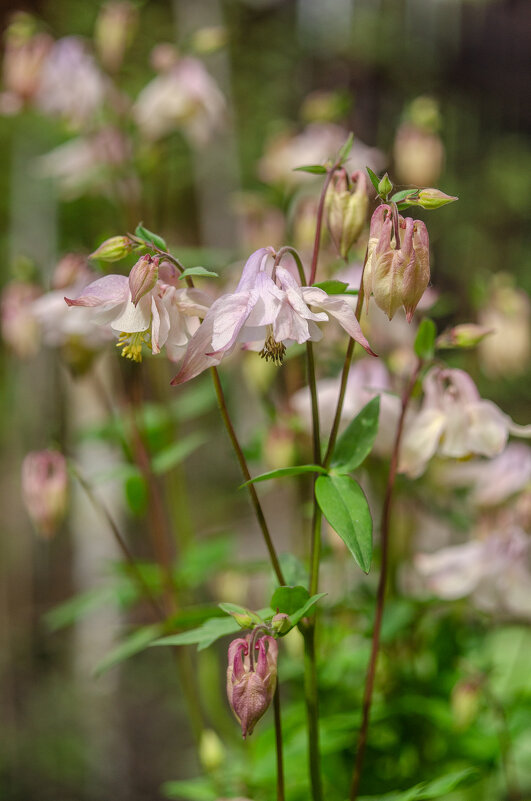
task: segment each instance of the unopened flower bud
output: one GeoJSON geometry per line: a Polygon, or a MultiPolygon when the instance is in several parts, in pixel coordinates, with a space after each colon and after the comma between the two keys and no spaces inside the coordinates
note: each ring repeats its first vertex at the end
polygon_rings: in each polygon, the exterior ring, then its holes
{"type": "Polygon", "coordinates": [[[391,208],[387,205],[382,205],[374,212],[371,224],[367,263],[364,272],[363,285],[367,306],[372,291],[377,305],[387,314],[390,320],[400,306],[404,306],[408,322],[410,322],[416,307],[428,285],[430,276],[429,255],[429,241],[426,227],[422,221],[415,220],[397,215],[398,243],[391,208]]]}
{"type": "Polygon", "coordinates": [[[151,257],[148,253],[138,260],[131,270],[129,277],[129,285],[132,303],[136,306],[140,300],[144,296],[153,289],[158,278],[158,269],[159,261],[158,257],[151,257]]]}
{"type": "Polygon", "coordinates": [[[113,262],[121,260],[132,251],[134,244],[127,236],[115,236],[104,241],[89,257],[95,259],[107,262],[113,262]]]}
{"type": "Polygon", "coordinates": [[[460,730],[466,730],[473,722],[477,717],[480,705],[481,681],[477,678],[458,682],[453,688],[451,696],[451,707],[453,715],[455,727],[460,730]]]}
{"type": "Polygon", "coordinates": [[[137,19],[137,11],[133,4],[125,0],[112,0],[103,6],[97,18],[94,35],[96,47],[99,53],[102,62],[108,70],[116,71],[121,65],[125,51],[132,39],[137,19]]]}
{"type": "Polygon", "coordinates": [[[360,236],[367,216],[368,204],[367,181],[365,175],[360,170],[352,174],[352,180],[355,186],[354,190],[349,190],[345,173],[341,173],[336,176],[326,198],[327,221],[331,237],[341,257],[346,259],[350,249],[360,236]]]}
{"type": "Polygon", "coordinates": [[[493,333],[492,329],[472,323],[464,323],[456,326],[444,332],[437,339],[436,344],[438,348],[471,348],[477,345],[487,336],[493,333]]]}
{"type": "Polygon", "coordinates": [[[393,188],[393,184],[389,178],[387,171],[379,182],[378,187],[378,194],[382,197],[387,198],[391,192],[393,188]]]}
{"type": "Polygon", "coordinates": [[[266,711],[271,703],[276,687],[278,646],[277,641],[271,636],[256,637],[256,631],[244,637],[233,640],[228,648],[227,693],[231,708],[241,727],[244,739],[251,734],[256,724],[266,711]]]}
{"type": "Polygon", "coordinates": [[[225,761],[226,757],[226,751],[220,739],[214,730],[210,729],[205,729],[201,735],[199,747],[199,755],[201,764],[206,771],[210,772],[215,771],[221,767],[225,761]]]}
{"type": "Polygon", "coordinates": [[[274,632],[280,635],[286,634],[292,627],[290,619],[288,614],[282,613],[278,613],[272,618],[271,625],[274,632]]]}
{"type": "Polygon", "coordinates": [[[39,535],[48,539],[54,535],[66,512],[68,483],[66,461],[63,455],[57,451],[46,450],[39,452],[30,452],[25,458],[22,465],[22,491],[23,499],[29,515],[39,535]]]}
{"type": "Polygon", "coordinates": [[[415,204],[429,210],[436,209],[458,200],[458,196],[450,196],[441,191],[434,188],[427,188],[420,190],[418,198],[415,202],[415,204]]]}

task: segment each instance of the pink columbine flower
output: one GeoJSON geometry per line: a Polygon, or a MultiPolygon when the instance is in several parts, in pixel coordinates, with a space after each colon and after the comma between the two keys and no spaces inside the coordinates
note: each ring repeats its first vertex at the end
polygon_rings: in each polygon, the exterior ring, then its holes
{"type": "Polygon", "coordinates": [[[23,499],[29,515],[39,535],[48,539],[55,533],[66,512],[68,483],[66,461],[63,455],[57,451],[46,450],[28,453],[22,464],[22,491],[23,499]]]}
{"type": "Polygon", "coordinates": [[[274,638],[268,635],[256,638],[254,632],[243,638],[237,638],[230,643],[228,651],[227,686],[227,694],[231,708],[241,727],[244,739],[253,732],[255,725],[268,709],[276,689],[278,644],[274,638]]]}
{"type": "Polygon", "coordinates": [[[531,426],[518,426],[492,402],[481,398],[475,384],[467,373],[461,370],[436,367],[429,372],[423,382],[424,402],[419,413],[410,417],[405,430],[400,458],[400,471],[414,478],[423,474],[429,461],[436,453],[442,456],[459,459],[473,455],[492,457],[502,452],[505,447],[509,434],[531,438],[531,426]]]}
{"type": "Polygon", "coordinates": [[[261,248],[252,254],[246,263],[239,283],[234,293],[224,295],[213,303],[200,327],[190,341],[180,371],[171,383],[179,384],[191,379],[209,367],[215,366],[240,342],[259,350],[262,357],[277,364],[282,362],[287,343],[317,341],[323,336],[316,323],[327,321],[329,314],[336,318],[349,335],[374,356],[352,309],[344,298],[337,296],[331,297],[320,288],[299,285],[290,272],[281,266],[276,267],[274,280],[267,259],[275,252],[270,248],[261,248]],[[310,305],[324,310],[316,313],[310,310],[310,305]]]}
{"type": "Polygon", "coordinates": [[[130,277],[114,274],[107,275],[89,284],[77,298],[65,298],[67,305],[87,307],[93,310],[95,321],[101,324],[110,324],[111,329],[119,333],[118,346],[122,348],[122,356],[137,362],[142,361],[142,344],[148,345],[154,354],[158,354],[164,346],[170,361],[179,361],[189,340],[199,324],[199,318],[207,314],[208,298],[201,290],[175,287],[170,265],[164,261],[159,267],[159,259],[144,255],[132,269],[130,277]],[[152,277],[143,283],[144,291],[140,288],[142,271],[152,277]],[[154,268],[158,271],[159,278],[153,282],[154,268]],[[136,303],[132,302],[134,293],[136,303]]]}

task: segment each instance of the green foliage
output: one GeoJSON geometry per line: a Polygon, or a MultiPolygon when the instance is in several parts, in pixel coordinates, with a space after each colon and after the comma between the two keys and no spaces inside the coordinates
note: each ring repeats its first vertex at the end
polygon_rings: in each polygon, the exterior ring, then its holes
{"type": "Polygon", "coordinates": [[[335,472],[350,473],[362,464],[371,451],[378,431],[380,400],[379,395],[368,402],[351,422],[347,428],[339,438],[334,449],[332,464],[335,472]]]}
{"type": "Polygon", "coordinates": [[[224,618],[210,618],[197,628],[174,635],[167,636],[150,643],[153,646],[175,646],[182,645],[197,644],[198,650],[202,650],[210,646],[217,640],[224,636],[235,633],[240,630],[238,623],[232,618],[222,617],[224,618]]]}
{"type": "Polygon", "coordinates": [[[322,466],[310,464],[290,467],[280,468],[273,470],[255,477],[239,486],[242,488],[247,486],[250,484],[278,478],[287,477],[308,473],[315,473],[326,474],[327,471],[322,466]]]}
{"type": "Polygon", "coordinates": [[[417,356],[424,361],[429,361],[433,358],[435,349],[435,342],[437,335],[437,331],[435,323],[430,318],[424,318],[421,322],[414,343],[414,350],[417,356]]]}
{"type": "Polygon", "coordinates": [[[179,280],[186,279],[184,278],[194,276],[199,277],[219,277],[218,273],[207,269],[201,266],[199,266],[186,268],[179,277],[179,280]]]}
{"type": "Polygon", "coordinates": [[[345,543],[356,561],[365,573],[369,573],[372,556],[372,519],[366,498],[360,486],[351,477],[338,475],[318,476],[315,487],[316,498],[324,515],[332,527],[345,543]]]}
{"type": "Polygon", "coordinates": [[[145,242],[148,246],[153,244],[154,245],[161,250],[167,251],[167,245],[164,239],[158,235],[150,231],[141,224],[140,222],[135,229],[135,236],[145,242]]]}

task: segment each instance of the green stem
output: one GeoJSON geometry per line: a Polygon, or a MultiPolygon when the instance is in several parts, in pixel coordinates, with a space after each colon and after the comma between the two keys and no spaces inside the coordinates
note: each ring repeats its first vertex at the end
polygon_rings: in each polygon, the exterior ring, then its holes
{"type": "Polygon", "coordinates": [[[305,673],[304,678],[305,694],[308,716],[309,767],[312,797],[312,801],[323,801],[323,795],[321,777],[319,739],[317,678],[315,646],[315,624],[314,622],[304,630],[305,656],[305,673]]]}
{"type": "Polygon", "coordinates": [[[388,568],[389,535],[393,496],[401,442],[406,412],[423,363],[419,358],[416,367],[403,393],[401,407],[401,411],[394,442],[382,512],[381,533],[381,556],[380,573],[378,585],[375,619],[372,638],[371,651],[366,677],[362,709],[362,720],[357,743],[357,748],[350,795],[350,801],[356,801],[358,794],[365,752],[380,641],[381,626],[383,617],[388,568]]]}
{"type": "Polygon", "coordinates": [[[337,163],[332,166],[328,172],[322,189],[317,212],[316,229],[312,258],[309,285],[314,285],[316,275],[317,267],[321,236],[322,223],[324,210],[324,205],[327,191],[334,174],[340,165],[337,163]]]}
{"type": "MultiPolygon", "coordinates": [[[[223,420],[246,482],[251,481],[251,477],[244,454],[240,445],[228,411],[217,368],[213,367],[210,369],[221,415],[223,420]]],[[[247,487],[256,516],[268,551],[275,574],[280,585],[286,584],[279,561],[256,490],[251,482],[247,487]]]]}
{"type": "Polygon", "coordinates": [[[283,756],[281,716],[278,679],[274,695],[273,702],[275,731],[276,753],[277,777],[277,801],[285,801],[284,777],[283,756]]]}

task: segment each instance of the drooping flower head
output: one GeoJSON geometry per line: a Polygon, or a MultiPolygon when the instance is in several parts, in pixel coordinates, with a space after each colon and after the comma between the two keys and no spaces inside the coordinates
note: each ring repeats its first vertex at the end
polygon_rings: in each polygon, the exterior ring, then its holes
{"type": "Polygon", "coordinates": [[[49,450],[28,453],[22,464],[22,491],[23,499],[29,515],[39,535],[47,539],[53,536],[66,513],[68,483],[66,461],[63,455],[57,451],[49,450]]]}
{"type": "Polygon", "coordinates": [[[363,278],[363,287],[367,305],[372,294],[377,304],[391,320],[398,308],[403,305],[409,322],[429,282],[430,274],[428,233],[425,224],[421,221],[396,215],[395,220],[390,206],[383,204],[375,210],[371,222],[367,261],[363,278]]]}
{"type": "Polygon", "coordinates": [[[275,252],[270,248],[261,248],[251,255],[246,263],[235,292],[224,295],[213,303],[201,325],[190,341],[180,371],[171,383],[179,384],[191,379],[209,367],[215,366],[240,342],[260,351],[261,357],[278,365],[282,363],[287,345],[295,342],[318,341],[323,335],[316,323],[328,321],[330,315],[336,318],[349,335],[364,347],[369,353],[373,354],[351,307],[341,296],[330,296],[319,287],[301,286],[287,269],[279,265],[274,267],[270,258],[275,252]],[[323,310],[314,313],[310,306],[323,310]]]}
{"type": "Polygon", "coordinates": [[[227,694],[231,708],[241,727],[244,739],[253,732],[255,725],[267,710],[271,702],[276,688],[277,670],[278,642],[271,636],[267,635],[256,637],[256,631],[243,638],[237,638],[230,643],[228,651],[227,686],[227,694]]]}
{"type": "Polygon", "coordinates": [[[118,344],[124,357],[137,362],[142,361],[142,348],[145,344],[157,355],[164,346],[170,361],[177,361],[183,354],[188,341],[199,324],[199,319],[206,314],[209,300],[201,290],[175,287],[175,271],[168,262],[159,263],[159,259],[146,255],[140,258],[131,270],[130,276],[111,274],[98,279],[87,286],[77,298],[64,298],[68,306],[91,308],[94,322],[104,325],[110,324],[111,329],[119,334],[118,344]]]}

